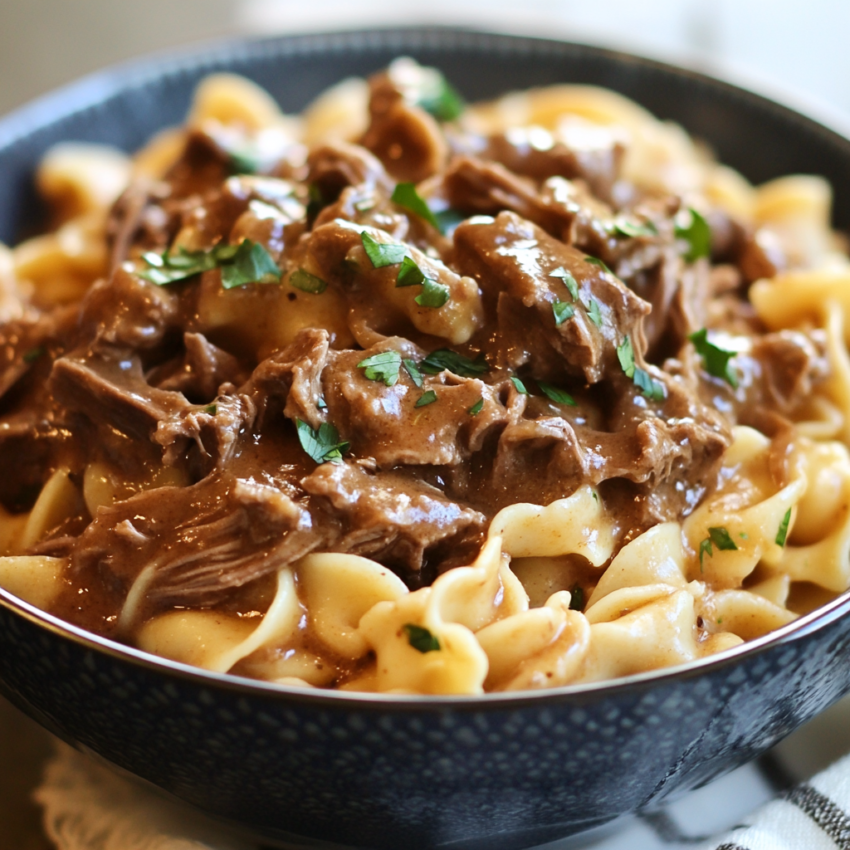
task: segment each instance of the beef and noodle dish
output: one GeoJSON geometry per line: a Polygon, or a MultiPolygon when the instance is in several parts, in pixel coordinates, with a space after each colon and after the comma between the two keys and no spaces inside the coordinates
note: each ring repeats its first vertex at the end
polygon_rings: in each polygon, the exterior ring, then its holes
{"type": "Polygon", "coordinates": [[[563,84],[468,106],[438,71],[401,58],[369,80],[346,79],[296,117],[282,114],[270,96],[243,78],[217,74],[200,84],[185,127],[162,132],[132,159],[109,148],[66,143],[49,151],[36,176],[52,218],[49,232],[0,251],[0,585],[27,602],[92,632],[189,665],[292,686],[418,694],[476,694],[593,682],[690,662],[765,634],[843,593],[850,583],[850,363],[847,353],[850,262],[830,223],[830,188],[820,177],[788,176],[756,188],[681,130],[611,91],[563,84]]]}

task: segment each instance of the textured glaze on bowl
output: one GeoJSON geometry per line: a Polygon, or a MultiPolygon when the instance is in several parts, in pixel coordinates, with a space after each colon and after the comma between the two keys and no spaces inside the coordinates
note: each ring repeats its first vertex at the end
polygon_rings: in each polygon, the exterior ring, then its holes
{"type": "MultiPolygon", "coordinates": [[[[850,689],[850,602],[845,596],[793,625],[722,656],[658,674],[637,676],[604,686],[581,686],[516,696],[492,695],[476,698],[410,698],[301,691],[219,676],[155,659],[68,627],[0,591],[0,691],[58,735],[210,813],[277,839],[300,841],[299,836],[351,847],[403,848],[521,848],[575,833],[698,785],[758,755],[850,689]]],[[[850,142],[782,107],[705,77],[621,54],[576,45],[445,30],[340,34],[232,44],[168,60],[156,60],[92,78],[35,104],[0,123],[0,239],[10,241],[37,225],[38,206],[31,189],[31,172],[48,145],[65,138],[111,142],[131,151],[160,127],[181,121],[194,86],[205,73],[224,69],[246,74],[268,88],[286,110],[298,110],[325,87],[347,75],[370,73],[403,52],[442,68],[470,99],[545,83],[570,81],[601,84],[620,91],[714,144],[721,158],[756,181],[794,171],[818,172],[836,185],[836,224],[850,224],[850,142]]]]}

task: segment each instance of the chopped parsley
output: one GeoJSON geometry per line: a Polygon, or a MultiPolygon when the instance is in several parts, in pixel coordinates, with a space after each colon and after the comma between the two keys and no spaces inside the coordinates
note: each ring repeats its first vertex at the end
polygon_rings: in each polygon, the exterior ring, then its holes
{"type": "Polygon", "coordinates": [[[45,354],[45,348],[40,346],[28,350],[22,355],[23,362],[29,364],[35,361],[45,354]]]}
{"type": "Polygon", "coordinates": [[[623,216],[619,216],[611,223],[610,230],[612,233],[624,236],[630,238],[644,237],[657,235],[657,229],[652,222],[635,222],[630,220],[623,216]]]}
{"type": "Polygon", "coordinates": [[[437,393],[433,390],[429,390],[422,394],[415,404],[416,408],[422,407],[428,405],[437,401],[437,393]]]}
{"type": "Polygon", "coordinates": [[[587,307],[588,316],[593,323],[599,328],[601,327],[603,319],[598,302],[594,299],[591,298],[587,307]]]}
{"type": "Polygon", "coordinates": [[[441,647],[438,639],[426,628],[413,624],[403,624],[403,629],[406,634],[411,647],[424,654],[433,651],[439,651],[441,647]]]}
{"type": "Polygon", "coordinates": [[[612,274],[611,270],[601,259],[591,256],[587,256],[583,259],[586,263],[597,266],[607,273],[612,274]]]}
{"type": "Polygon", "coordinates": [[[434,215],[438,223],[439,228],[444,235],[449,235],[462,222],[466,219],[465,215],[459,211],[448,207],[447,209],[435,212],[434,215]]]}
{"type": "Polygon", "coordinates": [[[314,430],[306,423],[300,420],[296,420],[296,426],[299,440],[304,451],[318,464],[326,462],[340,463],[344,453],[348,451],[350,445],[349,441],[341,441],[337,429],[329,422],[322,423],[318,430],[314,430]]]}
{"type": "Polygon", "coordinates": [[[676,238],[684,240],[687,244],[687,251],[683,254],[686,262],[693,262],[702,257],[710,257],[711,245],[711,229],[705,218],[698,212],[692,208],[677,214],[674,231],[676,238]]]}
{"type": "Polygon", "coordinates": [[[571,304],[557,300],[552,304],[553,314],[554,314],[556,326],[560,326],[574,315],[574,308],[571,304]]]}
{"type": "Polygon", "coordinates": [[[550,272],[549,277],[553,277],[561,279],[566,286],[574,301],[578,301],[579,295],[578,284],[573,275],[562,267],[550,272]]]}
{"type": "Polygon", "coordinates": [[[728,550],[726,551],[738,550],[738,547],[725,527],[709,527],[708,530],[709,537],[700,542],[699,550],[700,570],[703,571],[703,558],[706,553],[709,557],[713,557],[713,546],[716,546],[718,550],[728,550]]]}
{"type": "Polygon", "coordinates": [[[483,408],[484,400],[482,396],[481,398],[467,410],[467,413],[472,416],[476,416],[483,408]]]}
{"type": "Polygon", "coordinates": [[[396,287],[404,287],[424,284],[425,278],[424,274],[416,263],[409,256],[404,256],[397,276],[396,287]]]}
{"type": "Polygon", "coordinates": [[[311,183],[308,188],[308,203],[306,207],[306,214],[308,222],[313,222],[316,217],[322,209],[330,203],[330,199],[326,198],[320,186],[315,183],[311,183]]]}
{"type": "Polygon", "coordinates": [[[518,393],[525,395],[530,395],[529,391],[524,384],[521,379],[515,376],[511,376],[510,380],[518,393]]]}
{"type": "Polygon", "coordinates": [[[706,371],[711,375],[725,380],[735,389],[738,385],[738,380],[728,361],[735,356],[735,352],[724,349],[708,341],[708,331],[704,328],[689,335],[688,339],[693,343],[698,354],[702,357],[706,371]]]}
{"type": "Polygon", "coordinates": [[[431,72],[424,79],[422,85],[417,93],[416,104],[441,122],[453,121],[461,115],[465,107],[464,100],[458,92],[446,79],[443,74],[435,69],[427,69],[431,72]]]}
{"type": "Polygon", "coordinates": [[[405,259],[407,249],[405,245],[393,243],[385,243],[379,242],[363,230],[361,234],[361,241],[364,249],[374,268],[379,268],[400,263],[405,259]]]}
{"type": "Polygon", "coordinates": [[[626,336],[616,349],[619,361],[624,374],[634,382],[644,396],[655,401],[662,401],[666,396],[666,389],[662,383],[652,378],[646,370],[636,366],[634,359],[634,352],[630,337],[626,336]]]}
{"type": "Polygon", "coordinates": [[[584,606],[585,596],[583,588],[579,585],[575,585],[571,590],[570,603],[569,607],[572,610],[582,611],[584,606]]]}
{"type": "Polygon", "coordinates": [[[538,385],[541,391],[551,400],[557,403],[573,406],[576,406],[576,401],[565,391],[545,382],[537,381],[538,385]]]}
{"type": "Polygon", "coordinates": [[[414,360],[405,357],[402,362],[405,369],[409,375],[412,381],[417,388],[421,388],[423,385],[423,377],[414,360]]]}
{"type": "Polygon", "coordinates": [[[791,508],[789,508],[785,514],[779,526],[775,541],[778,546],[784,547],[786,542],[791,516],[791,508]]]}
{"type": "Polygon", "coordinates": [[[419,306],[433,308],[441,308],[449,299],[449,288],[432,279],[425,277],[423,283],[423,288],[421,293],[415,297],[415,301],[419,306]]]}
{"type": "Polygon", "coordinates": [[[441,229],[438,219],[429,207],[426,202],[418,193],[416,189],[415,184],[407,182],[397,183],[391,198],[393,202],[417,215],[439,230],[441,229]]]}
{"type": "Polygon", "coordinates": [[[289,281],[290,285],[302,291],[314,294],[320,294],[326,290],[327,286],[327,282],[321,278],[308,272],[303,269],[298,269],[290,275],[289,281]]]}
{"type": "Polygon", "coordinates": [[[402,363],[401,355],[397,351],[391,350],[372,355],[357,364],[357,368],[363,368],[365,377],[370,380],[382,382],[389,388],[398,382],[400,368],[402,363]]]}
{"type": "Polygon", "coordinates": [[[151,252],[143,253],[142,258],[149,268],[139,272],[139,277],[161,286],[185,280],[195,275],[217,268],[221,268],[222,284],[226,290],[252,283],[278,283],[283,273],[264,246],[246,239],[237,246],[221,244],[209,250],[189,251],[181,247],[174,256],[168,250],[161,255],[151,252]]]}
{"type": "Polygon", "coordinates": [[[327,404],[325,400],[322,396],[319,396],[316,403],[317,409],[323,410],[327,408],[327,404]]]}
{"type": "Polygon", "coordinates": [[[213,416],[217,414],[217,404],[210,404],[205,407],[203,411],[205,414],[213,416]]]}
{"type": "Polygon", "coordinates": [[[257,146],[253,144],[248,143],[241,145],[232,147],[226,151],[230,159],[230,170],[235,174],[240,174],[249,175],[256,174],[262,170],[264,163],[257,146]]]}
{"type": "Polygon", "coordinates": [[[429,374],[438,374],[443,371],[448,370],[462,377],[476,377],[487,372],[489,367],[482,352],[474,360],[448,349],[439,349],[427,355],[420,363],[421,370],[429,374]]]}

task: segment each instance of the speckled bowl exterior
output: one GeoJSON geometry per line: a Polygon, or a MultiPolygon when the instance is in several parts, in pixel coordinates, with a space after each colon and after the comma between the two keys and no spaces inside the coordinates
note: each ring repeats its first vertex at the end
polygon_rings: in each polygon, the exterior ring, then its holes
{"type": "MultiPolygon", "coordinates": [[[[539,844],[581,831],[700,784],[757,756],[850,690],[850,600],[846,595],[796,623],[716,658],[600,686],[582,686],[513,696],[493,695],[477,698],[410,698],[301,691],[211,674],[161,660],[73,629],[0,591],[0,692],[59,736],[184,801],[285,845],[506,850],[539,844]]],[[[50,143],[69,139],[111,142],[131,151],[155,130],[183,119],[194,84],[206,73],[225,69],[247,74],[269,89],[287,110],[298,110],[323,88],[346,75],[370,73],[401,53],[441,67],[470,99],[554,81],[591,82],[618,89],[711,142],[722,158],[756,181],[795,171],[821,172],[836,186],[836,224],[850,225],[850,142],[804,117],[724,83],[626,55],[570,44],[450,30],[414,30],[313,36],[231,44],[107,72],[50,96],[0,122],[0,240],[11,241],[36,226],[39,211],[31,186],[32,170],[50,143]]]]}

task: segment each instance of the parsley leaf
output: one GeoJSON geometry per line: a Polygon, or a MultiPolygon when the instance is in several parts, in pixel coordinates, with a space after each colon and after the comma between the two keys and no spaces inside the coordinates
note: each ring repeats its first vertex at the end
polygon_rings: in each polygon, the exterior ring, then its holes
{"type": "Polygon", "coordinates": [[[212,415],[213,416],[217,414],[217,404],[209,404],[204,408],[203,412],[208,415],[212,415]]]}
{"type": "Polygon", "coordinates": [[[598,303],[595,299],[590,299],[589,303],[587,307],[588,316],[593,323],[599,328],[601,327],[603,319],[598,303]]]}
{"type": "Polygon", "coordinates": [[[403,624],[403,630],[407,635],[408,641],[411,647],[424,654],[433,651],[440,651],[440,645],[439,640],[426,628],[413,624],[403,624]]]}
{"type": "Polygon", "coordinates": [[[657,235],[657,229],[652,222],[637,222],[631,221],[623,216],[618,216],[613,222],[610,227],[612,233],[632,238],[657,235]]]}
{"type": "Polygon", "coordinates": [[[306,215],[308,222],[313,222],[321,210],[331,202],[331,199],[325,197],[321,187],[315,183],[311,183],[308,188],[308,203],[306,207],[306,215]]]}
{"type": "Polygon", "coordinates": [[[572,610],[583,611],[584,603],[585,596],[583,588],[579,585],[576,585],[572,588],[569,608],[572,610]]]}
{"type": "Polygon", "coordinates": [[[280,269],[264,246],[246,239],[238,247],[230,262],[220,263],[223,288],[230,289],[253,283],[275,283],[280,281],[282,274],[280,269]]]}
{"type": "Polygon", "coordinates": [[[654,401],[663,401],[666,397],[666,389],[662,383],[654,379],[642,368],[636,367],[634,374],[634,382],[644,396],[654,401]]]}
{"type": "Polygon", "coordinates": [[[189,251],[181,247],[176,256],[167,251],[161,255],[150,252],[143,254],[142,258],[149,268],[139,273],[140,277],[160,286],[178,282],[217,267],[221,269],[223,288],[228,289],[252,283],[275,283],[280,281],[282,272],[264,246],[247,239],[236,246],[220,244],[209,250],[189,251]]]}
{"type": "Polygon", "coordinates": [[[549,277],[553,277],[561,279],[569,291],[574,301],[578,301],[579,295],[578,284],[573,275],[562,267],[550,272],[549,277]]]}
{"type": "Polygon", "coordinates": [[[320,294],[326,290],[328,283],[321,278],[308,272],[303,269],[298,269],[290,275],[289,282],[291,286],[303,291],[314,294],[320,294]]]}
{"type": "Polygon", "coordinates": [[[402,360],[401,356],[397,351],[391,350],[372,355],[357,364],[357,368],[363,368],[365,377],[370,380],[383,382],[389,388],[397,383],[402,360]]]}
{"type": "Polygon", "coordinates": [[[414,360],[406,358],[402,360],[405,369],[409,375],[412,381],[417,388],[421,388],[423,385],[423,377],[414,360]]]}
{"type": "Polygon", "coordinates": [[[459,211],[448,207],[447,209],[435,212],[434,215],[438,223],[439,228],[444,235],[449,235],[455,230],[458,225],[466,219],[465,215],[459,211]]]}
{"type": "Polygon", "coordinates": [[[302,447],[307,454],[318,464],[329,461],[336,463],[341,462],[342,455],[348,451],[350,445],[349,441],[340,441],[337,429],[329,422],[322,423],[318,430],[314,430],[306,423],[300,420],[296,420],[297,434],[302,447]]]}
{"type": "Polygon", "coordinates": [[[317,408],[321,410],[327,408],[327,404],[325,400],[322,396],[319,396],[316,403],[317,408]]]}
{"type": "Polygon", "coordinates": [[[791,516],[791,508],[789,508],[783,517],[781,522],[774,542],[780,547],[784,547],[786,542],[791,516]]]}
{"type": "Polygon", "coordinates": [[[406,255],[406,247],[402,244],[378,242],[364,230],[361,234],[361,241],[365,252],[372,263],[374,268],[379,268],[400,263],[403,261],[406,255]]]}
{"type": "Polygon", "coordinates": [[[428,390],[424,393],[423,393],[414,405],[417,408],[425,406],[437,401],[437,393],[433,390],[428,390]]]}
{"type": "Polygon", "coordinates": [[[575,311],[572,305],[558,300],[552,304],[553,314],[554,314],[556,326],[559,326],[569,319],[573,317],[575,311]]]}
{"type": "Polygon", "coordinates": [[[612,274],[611,270],[601,259],[591,256],[587,256],[583,259],[586,263],[597,266],[607,273],[612,274]]]}
{"type": "Polygon", "coordinates": [[[551,400],[557,403],[573,406],[577,404],[574,398],[565,391],[555,387],[549,383],[538,381],[538,385],[541,391],[551,400]]]}
{"type": "Polygon", "coordinates": [[[23,362],[29,364],[35,361],[45,354],[45,348],[40,346],[27,350],[22,357],[23,362]]]}
{"type": "Polygon", "coordinates": [[[478,355],[474,361],[465,356],[448,349],[439,349],[427,355],[420,364],[421,370],[429,374],[437,374],[445,370],[450,371],[462,377],[476,377],[487,372],[489,367],[482,353],[478,355]]]}
{"type": "Polygon", "coordinates": [[[525,395],[530,395],[529,391],[525,386],[521,379],[515,376],[511,376],[510,380],[518,393],[525,395]]]}
{"type": "Polygon", "coordinates": [[[693,262],[702,257],[709,257],[711,249],[711,229],[705,218],[698,212],[692,208],[677,215],[674,230],[676,238],[687,241],[688,248],[684,255],[686,262],[693,262]]]}
{"type": "Polygon", "coordinates": [[[228,149],[227,153],[230,159],[230,168],[233,174],[240,175],[240,174],[247,175],[257,174],[263,167],[264,163],[257,146],[253,144],[247,143],[242,145],[233,147],[228,149]]]}
{"type": "Polygon", "coordinates": [[[704,572],[704,562],[703,560],[706,553],[709,557],[713,557],[713,548],[710,538],[706,538],[701,541],[699,548],[700,571],[704,572]]]}
{"type": "Polygon", "coordinates": [[[449,299],[450,294],[448,287],[429,278],[424,278],[423,289],[421,293],[415,297],[415,301],[419,306],[433,308],[438,308],[443,306],[449,299]]]}
{"type": "Polygon", "coordinates": [[[401,262],[401,266],[398,273],[396,283],[396,287],[404,287],[424,284],[425,276],[417,264],[410,257],[405,256],[401,262]]]}
{"type": "Polygon", "coordinates": [[[437,69],[428,69],[434,73],[428,75],[418,93],[416,104],[429,113],[440,122],[453,121],[461,115],[465,107],[464,99],[437,69]]]}
{"type": "Polygon", "coordinates": [[[478,401],[467,410],[467,413],[472,416],[476,416],[483,409],[484,400],[482,396],[478,401]]]}
{"type": "Polygon", "coordinates": [[[393,202],[421,217],[435,228],[441,230],[440,225],[438,220],[423,198],[418,193],[414,183],[403,182],[397,184],[391,197],[393,202]]]}
{"type": "Polygon", "coordinates": [[[725,527],[709,527],[708,531],[711,542],[720,550],[737,550],[738,548],[728,531],[725,527]]]}
{"type": "Polygon", "coordinates": [[[628,378],[633,378],[635,373],[635,369],[634,352],[630,338],[627,334],[616,349],[619,362],[623,371],[628,378]]]}
{"type": "Polygon", "coordinates": [[[703,358],[706,371],[711,375],[725,380],[735,389],[738,385],[737,378],[728,361],[735,356],[735,352],[720,348],[708,340],[708,331],[704,328],[689,335],[689,339],[694,345],[698,354],[703,358]]]}

